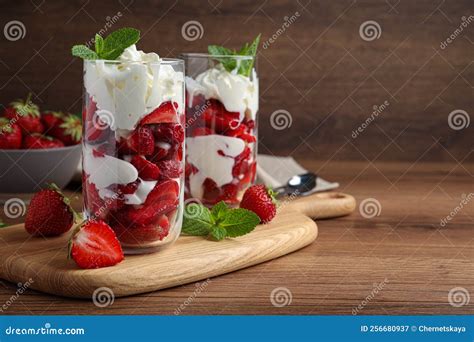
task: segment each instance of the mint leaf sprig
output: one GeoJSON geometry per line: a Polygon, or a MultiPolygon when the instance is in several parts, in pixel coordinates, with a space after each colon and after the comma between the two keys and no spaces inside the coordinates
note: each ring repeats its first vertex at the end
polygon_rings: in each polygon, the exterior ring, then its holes
{"type": "Polygon", "coordinates": [[[246,43],[241,49],[237,51],[226,48],[222,46],[214,45],[208,45],[208,53],[213,56],[214,59],[221,63],[226,70],[230,72],[234,70],[238,67],[237,73],[245,76],[249,78],[254,62],[254,58],[248,59],[244,59],[238,64],[236,59],[231,56],[249,56],[256,57],[257,51],[259,45],[261,34],[259,34],[251,44],[246,43]]]}
{"type": "Polygon", "coordinates": [[[241,208],[232,209],[228,208],[225,202],[221,201],[210,210],[201,204],[193,203],[187,205],[184,211],[184,217],[182,231],[184,235],[202,236],[206,236],[215,240],[219,241],[229,237],[229,238],[241,236],[249,233],[254,230],[256,226],[260,223],[260,218],[253,212],[249,210],[241,208]]]}
{"type": "Polygon", "coordinates": [[[115,60],[122,54],[125,49],[138,42],[140,38],[140,31],[133,28],[122,28],[111,33],[105,38],[104,38],[98,34],[95,35],[95,52],[85,45],[74,45],[71,50],[73,56],[79,57],[86,60],[94,60],[98,59],[111,60],[115,60]]]}

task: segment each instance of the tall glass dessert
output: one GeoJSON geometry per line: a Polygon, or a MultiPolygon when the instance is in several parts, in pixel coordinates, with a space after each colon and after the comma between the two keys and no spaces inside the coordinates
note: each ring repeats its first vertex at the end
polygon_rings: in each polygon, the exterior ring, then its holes
{"type": "Polygon", "coordinates": [[[209,46],[209,54],[190,53],[181,55],[186,64],[186,144],[185,193],[187,198],[195,200],[207,205],[212,205],[220,201],[233,205],[238,204],[244,191],[254,183],[256,174],[257,132],[257,115],[259,104],[258,89],[258,80],[256,68],[256,52],[259,40],[259,36],[251,45],[246,44],[240,51],[234,51],[218,46],[209,46]]]}
{"type": "Polygon", "coordinates": [[[155,53],[144,53],[132,45],[123,51],[116,60],[93,59],[84,61],[84,90],[83,113],[84,130],[83,149],[83,180],[84,212],[88,218],[104,220],[113,228],[126,253],[142,253],[154,251],[175,241],[180,234],[183,208],[184,174],[184,62],[177,59],[162,59],[155,53]]]}

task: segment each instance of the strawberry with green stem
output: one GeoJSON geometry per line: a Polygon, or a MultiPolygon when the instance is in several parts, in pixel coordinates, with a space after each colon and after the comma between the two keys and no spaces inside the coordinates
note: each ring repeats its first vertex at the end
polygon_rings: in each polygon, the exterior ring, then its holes
{"type": "Polygon", "coordinates": [[[15,123],[13,123],[6,118],[2,117],[0,119],[0,149],[17,149],[21,148],[22,142],[22,134],[21,129],[19,125],[15,123]]]}
{"type": "Polygon", "coordinates": [[[70,230],[74,223],[80,220],[80,215],[71,207],[69,197],[68,199],[53,182],[48,188],[40,191],[34,195],[27,210],[25,224],[25,228],[28,233],[34,236],[58,236],[70,230]]]}
{"type": "Polygon", "coordinates": [[[39,107],[31,101],[31,92],[25,100],[19,99],[10,103],[9,107],[6,108],[4,114],[10,121],[18,124],[22,129],[24,133],[41,133],[44,131],[44,127],[41,121],[39,107]]]}

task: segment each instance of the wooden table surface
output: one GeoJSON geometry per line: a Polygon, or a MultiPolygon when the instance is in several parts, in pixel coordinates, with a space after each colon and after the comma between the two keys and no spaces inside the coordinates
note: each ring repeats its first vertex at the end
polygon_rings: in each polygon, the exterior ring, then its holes
{"type": "Polygon", "coordinates": [[[184,314],[431,314],[474,314],[474,298],[467,304],[457,307],[450,304],[448,297],[451,290],[452,299],[466,302],[470,294],[474,297],[474,236],[473,223],[474,213],[473,188],[474,164],[382,163],[301,161],[307,168],[315,171],[324,177],[341,183],[341,190],[355,196],[359,203],[367,199],[380,204],[380,214],[370,219],[370,209],[358,210],[348,217],[318,221],[319,237],[311,246],[276,260],[212,279],[208,281],[126,298],[116,298],[112,305],[101,308],[86,300],[75,300],[47,295],[29,289],[19,296],[15,296],[16,286],[4,281],[0,283],[0,304],[10,301],[3,314],[184,314]],[[272,291],[282,293],[292,300],[274,301],[277,305],[272,304],[272,291]],[[444,227],[440,221],[448,216],[452,219],[444,227]]]}

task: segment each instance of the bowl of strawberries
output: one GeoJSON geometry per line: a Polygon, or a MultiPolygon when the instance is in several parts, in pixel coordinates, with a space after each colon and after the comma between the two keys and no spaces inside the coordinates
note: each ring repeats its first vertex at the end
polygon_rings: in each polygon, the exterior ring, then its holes
{"type": "Polygon", "coordinates": [[[39,107],[31,101],[31,94],[24,100],[17,100],[10,103],[0,115],[0,193],[28,193],[37,191],[52,182],[62,188],[67,185],[75,174],[81,155],[82,122],[80,118],[74,115],[57,111],[40,111],[39,107]]]}

